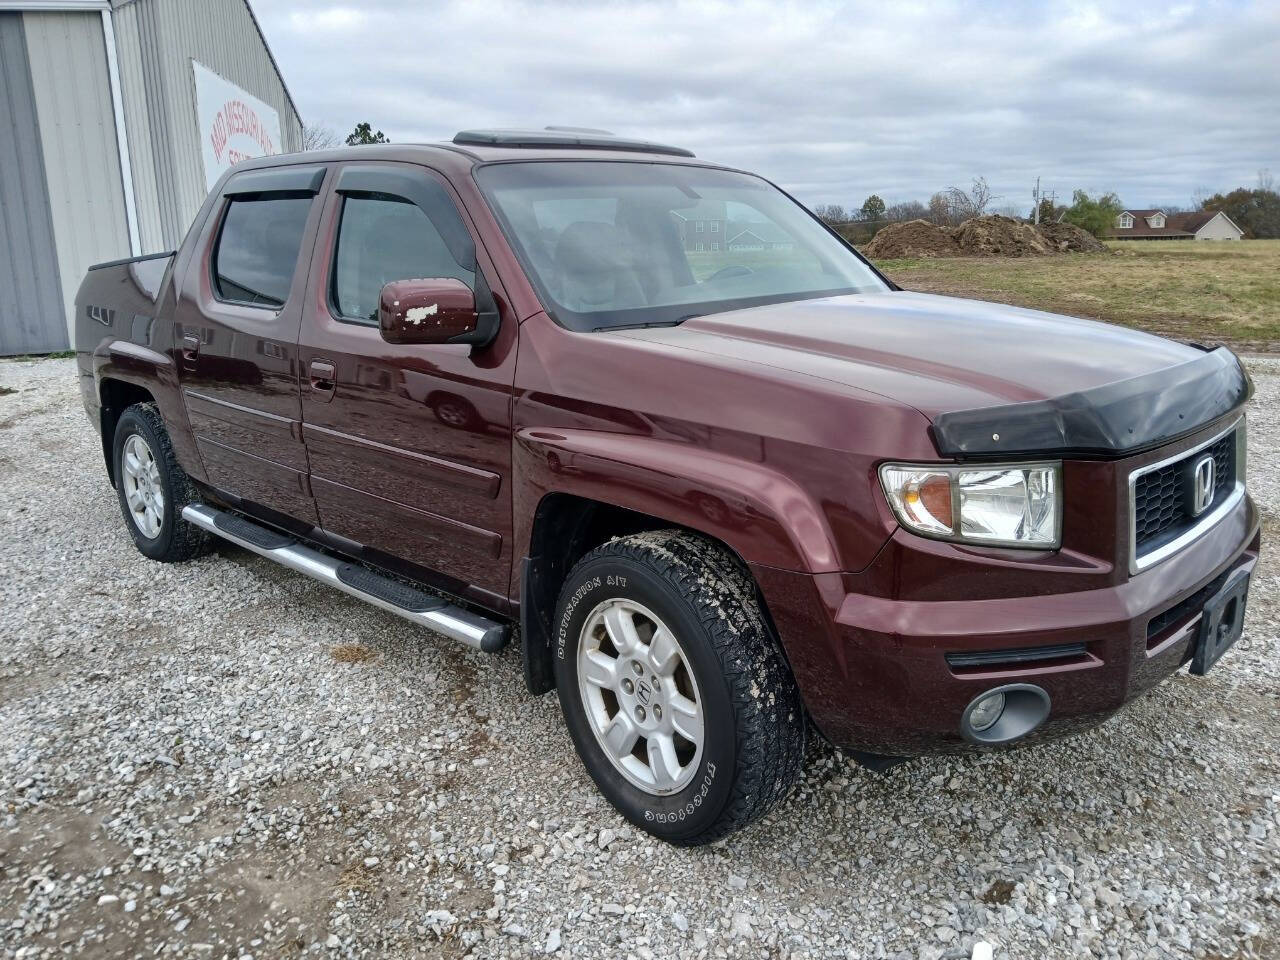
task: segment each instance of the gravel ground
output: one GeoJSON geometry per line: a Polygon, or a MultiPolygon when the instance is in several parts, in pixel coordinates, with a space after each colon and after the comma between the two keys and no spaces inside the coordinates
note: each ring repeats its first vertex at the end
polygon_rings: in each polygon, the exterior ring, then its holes
{"type": "MultiPolygon", "coordinates": [[[[130,546],[76,392],[71,361],[0,362],[0,419],[3,535],[0,554],[0,950],[4,956],[503,957],[546,953],[580,957],[960,957],[982,938],[1002,957],[1280,957],[1280,778],[1277,567],[1268,551],[1255,581],[1244,639],[1205,680],[1178,675],[1100,729],[1070,740],[1001,756],[915,760],[877,776],[826,747],[814,746],[801,788],[765,821],[708,849],[671,849],[630,828],[601,800],[573,753],[553,696],[533,700],[524,692],[517,652],[474,654],[233,547],[182,567],[149,563],[130,546]]],[[[1272,525],[1280,512],[1280,482],[1270,470],[1280,450],[1280,361],[1256,361],[1250,482],[1272,525]]]]}

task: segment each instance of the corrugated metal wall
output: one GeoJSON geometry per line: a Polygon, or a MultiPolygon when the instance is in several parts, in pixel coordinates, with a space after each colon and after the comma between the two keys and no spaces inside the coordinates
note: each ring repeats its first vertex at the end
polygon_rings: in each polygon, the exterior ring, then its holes
{"type": "Polygon", "coordinates": [[[272,106],[280,117],[283,151],[301,150],[301,122],[291,104],[244,0],[128,0],[117,4],[113,15],[121,67],[121,77],[144,251],[149,252],[177,247],[207,194],[196,117],[196,92],[191,62],[192,58],[272,106]],[[135,118],[145,115],[148,123],[135,125],[135,118]]]}
{"type": "MultiPolygon", "coordinates": [[[[30,11],[0,14],[5,27],[0,37],[0,289],[0,355],[61,349],[68,345],[75,294],[89,264],[130,255],[129,230],[102,15],[98,10],[30,11]]],[[[193,59],[272,106],[280,116],[282,151],[301,150],[301,124],[245,0],[112,0],[112,21],[140,242],[144,254],[178,247],[206,194],[192,66],[193,59]]]]}
{"type": "Polygon", "coordinates": [[[94,12],[30,12],[22,14],[33,86],[63,298],[69,330],[75,295],[89,265],[131,255],[113,111],[111,100],[101,14],[94,12]]]}
{"type": "Polygon", "coordinates": [[[158,99],[155,111],[147,101],[146,90],[159,88],[159,58],[144,56],[145,44],[155,40],[154,13],[151,4],[128,3],[113,10],[113,26],[116,42],[122,101],[128,138],[141,250],[145,253],[161,252],[174,246],[166,243],[161,210],[168,198],[162,197],[157,174],[157,144],[162,155],[167,155],[165,132],[168,123],[158,99]]]}
{"type": "Polygon", "coordinates": [[[21,13],[0,13],[0,130],[7,133],[0,137],[0,355],[43,353],[67,348],[67,335],[52,223],[45,198],[47,193],[33,90],[21,13]]]}

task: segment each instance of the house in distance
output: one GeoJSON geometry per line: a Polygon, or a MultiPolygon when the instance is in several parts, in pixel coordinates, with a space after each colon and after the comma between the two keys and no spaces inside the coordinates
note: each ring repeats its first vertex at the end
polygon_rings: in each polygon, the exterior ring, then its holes
{"type": "Polygon", "coordinates": [[[1115,239],[1152,239],[1237,240],[1242,238],[1243,230],[1221,211],[1204,210],[1187,213],[1166,214],[1158,209],[1123,210],[1117,217],[1115,223],[1108,236],[1115,239]]]}

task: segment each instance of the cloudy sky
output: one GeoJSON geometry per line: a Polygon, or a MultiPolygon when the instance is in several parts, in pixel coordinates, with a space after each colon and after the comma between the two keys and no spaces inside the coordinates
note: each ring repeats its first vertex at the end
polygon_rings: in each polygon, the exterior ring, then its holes
{"type": "Polygon", "coordinates": [[[1080,3],[890,2],[640,3],[580,0],[534,4],[503,2],[422,3],[415,0],[252,0],[305,121],[346,132],[365,119],[398,142],[443,140],[465,127],[579,125],[680,144],[703,156],[764,173],[808,203],[837,202],[857,207],[873,191],[888,201],[926,199],[935,190],[985,175],[1001,201],[1029,207],[1035,177],[1067,198],[1073,188],[1117,192],[1128,206],[1188,205],[1194,192],[1255,184],[1260,167],[1280,173],[1280,3],[1080,3]]]}

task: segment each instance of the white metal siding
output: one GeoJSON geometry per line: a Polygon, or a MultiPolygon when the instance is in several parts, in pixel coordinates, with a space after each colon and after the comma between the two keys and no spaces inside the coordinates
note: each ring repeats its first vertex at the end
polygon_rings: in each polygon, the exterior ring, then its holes
{"type": "Polygon", "coordinates": [[[207,194],[197,127],[193,59],[272,106],[280,117],[283,152],[301,150],[301,125],[244,0],[135,0],[116,6],[114,17],[126,112],[130,125],[130,151],[135,169],[135,188],[149,199],[140,199],[140,220],[144,225],[144,250],[170,249],[178,245],[207,194]],[[146,133],[133,125],[133,116],[149,114],[146,133]]]}
{"type": "Polygon", "coordinates": [[[22,14],[0,11],[0,131],[12,131],[14,135],[0,137],[0,355],[39,353],[65,349],[69,344],[41,150],[34,94],[31,83],[22,14]]]}
{"type": "Polygon", "coordinates": [[[165,241],[155,160],[153,118],[146,99],[146,59],[143,55],[142,4],[130,3],[117,8],[113,14],[113,19],[125,122],[129,133],[129,148],[142,253],[153,253],[173,248],[165,241]]]}
{"type": "Polygon", "coordinates": [[[1229,220],[1223,214],[1219,213],[1196,232],[1195,239],[1200,240],[1240,240],[1242,231],[1237,230],[1229,220]]]}
{"type": "Polygon", "coordinates": [[[70,333],[75,295],[89,264],[131,255],[101,16],[96,12],[28,12],[23,14],[28,52],[63,298],[70,333]]]}

